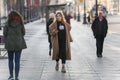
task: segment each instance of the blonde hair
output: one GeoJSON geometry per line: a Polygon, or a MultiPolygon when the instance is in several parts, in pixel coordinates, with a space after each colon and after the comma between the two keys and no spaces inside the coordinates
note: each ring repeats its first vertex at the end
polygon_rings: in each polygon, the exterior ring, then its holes
{"type": "Polygon", "coordinates": [[[66,23],[66,21],[62,11],[57,11],[54,19],[54,23],[55,22],[58,20],[56,18],[59,13],[62,19],[61,22],[64,23],[66,23]]]}

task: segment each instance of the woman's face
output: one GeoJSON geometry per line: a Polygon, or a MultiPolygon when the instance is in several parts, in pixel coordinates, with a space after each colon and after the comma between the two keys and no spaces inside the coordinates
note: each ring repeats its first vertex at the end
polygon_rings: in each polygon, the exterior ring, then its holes
{"type": "Polygon", "coordinates": [[[62,19],[61,15],[59,14],[57,14],[56,17],[57,21],[61,21],[62,19]]]}

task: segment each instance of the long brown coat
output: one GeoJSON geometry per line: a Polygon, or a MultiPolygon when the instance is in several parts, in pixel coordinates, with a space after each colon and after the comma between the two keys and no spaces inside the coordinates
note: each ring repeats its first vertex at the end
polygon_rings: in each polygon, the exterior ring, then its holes
{"type": "MultiPolygon", "coordinates": [[[[57,22],[52,23],[49,27],[50,35],[51,35],[51,39],[52,43],[53,51],[52,59],[55,60],[60,58],[58,58],[59,52],[59,47],[58,38],[58,34],[56,33],[54,33],[54,29],[57,29],[57,22]]],[[[66,60],[71,60],[71,55],[70,42],[72,42],[71,33],[70,35],[71,26],[67,23],[65,23],[66,33],[66,60]]]]}

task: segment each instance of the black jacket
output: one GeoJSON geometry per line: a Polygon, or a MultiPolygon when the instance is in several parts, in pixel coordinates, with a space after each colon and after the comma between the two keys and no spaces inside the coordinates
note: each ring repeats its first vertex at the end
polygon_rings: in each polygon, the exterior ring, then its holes
{"type": "Polygon", "coordinates": [[[50,39],[49,27],[52,22],[53,22],[53,18],[50,18],[47,23],[47,28],[48,40],[50,42],[51,37],[50,39]]]}
{"type": "Polygon", "coordinates": [[[102,37],[106,37],[107,32],[108,28],[108,24],[106,18],[105,20],[104,16],[102,21],[99,20],[99,17],[95,19],[92,25],[92,29],[94,37],[97,38],[102,37]]]}

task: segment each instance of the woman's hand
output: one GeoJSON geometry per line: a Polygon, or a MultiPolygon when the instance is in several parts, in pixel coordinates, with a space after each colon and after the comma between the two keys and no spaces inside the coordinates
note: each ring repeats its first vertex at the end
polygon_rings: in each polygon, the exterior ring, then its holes
{"type": "Polygon", "coordinates": [[[57,29],[53,29],[53,33],[58,33],[58,30],[57,29]]]}

